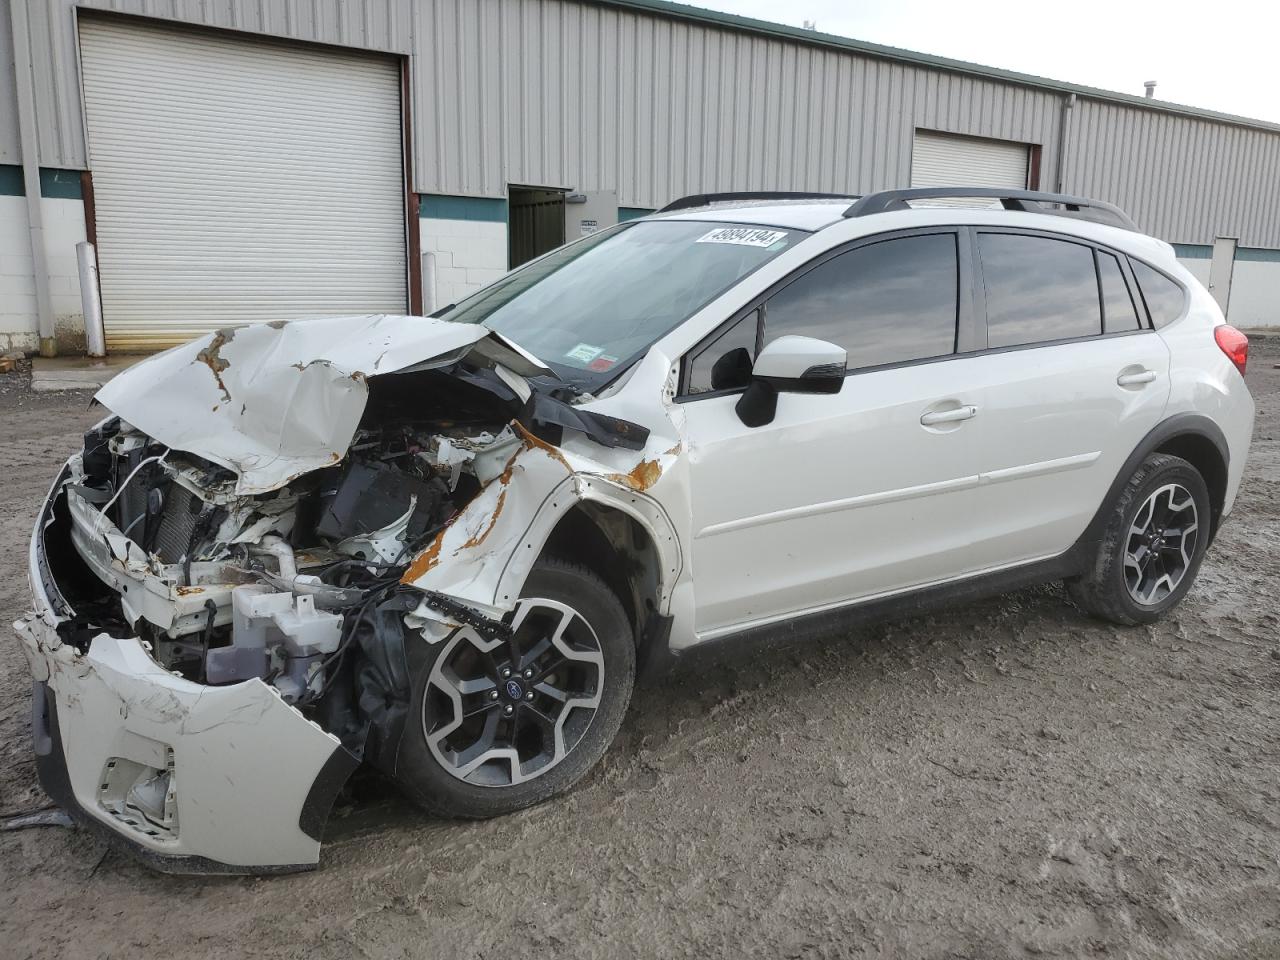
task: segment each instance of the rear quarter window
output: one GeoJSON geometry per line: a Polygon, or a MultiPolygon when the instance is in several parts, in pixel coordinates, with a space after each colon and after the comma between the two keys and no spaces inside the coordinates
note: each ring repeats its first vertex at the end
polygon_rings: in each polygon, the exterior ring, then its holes
{"type": "Polygon", "coordinates": [[[1186,307],[1186,293],[1181,285],[1141,261],[1130,259],[1131,266],[1154,327],[1159,328],[1168,324],[1181,317],[1186,307]]]}

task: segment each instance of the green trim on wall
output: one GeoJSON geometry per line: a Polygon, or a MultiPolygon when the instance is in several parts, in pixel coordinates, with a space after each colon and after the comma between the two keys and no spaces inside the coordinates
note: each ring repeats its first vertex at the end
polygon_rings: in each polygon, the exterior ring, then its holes
{"type": "MultiPolygon", "coordinates": [[[[42,198],[82,200],[80,171],[49,168],[43,168],[39,170],[42,198]]],[[[20,165],[0,164],[0,196],[25,196],[23,169],[20,165]]]]}
{"type": "Polygon", "coordinates": [[[21,166],[0,164],[0,196],[25,196],[22,170],[21,166]]]}
{"type": "Polygon", "coordinates": [[[420,218],[477,221],[506,223],[508,219],[507,212],[507,201],[502,198],[490,198],[421,194],[419,208],[420,218]]]}
{"type": "Polygon", "coordinates": [[[69,199],[82,200],[81,183],[81,173],[77,170],[43,168],[39,171],[41,194],[44,198],[69,199]]]}
{"type": "Polygon", "coordinates": [[[624,207],[618,207],[618,222],[624,222],[651,215],[655,210],[648,208],[624,207]]]}
{"type": "Polygon", "coordinates": [[[1264,248],[1245,248],[1241,247],[1236,250],[1235,261],[1258,262],[1280,262],[1280,250],[1264,248]]]}
{"type": "Polygon", "coordinates": [[[1172,243],[1176,257],[1187,259],[1211,259],[1213,249],[1211,245],[1189,244],[1182,244],[1172,243]]]}

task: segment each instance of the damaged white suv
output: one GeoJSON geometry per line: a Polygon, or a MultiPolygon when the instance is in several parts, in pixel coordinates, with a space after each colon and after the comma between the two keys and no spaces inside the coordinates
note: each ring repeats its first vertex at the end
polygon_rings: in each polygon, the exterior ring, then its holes
{"type": "Polygon", "coordinates": [[[30,543],[34,612],[17,624],[34,677],[34,743],[42,783],[56,802],[163,870],[265,872],[313,866],[330,803],[358,763],[371,764],[436,815],[483,817],[514,810],[566,790],[600,758],[623,721],[638,664],[709,641],[770,631],[829,630],[853,619],[1058,578],[1086,611],[1125,625],[1153,620],[1183,598],[1240,485],[1254,412],[1243,378],[1247,343],[1164,243],[1140,234],[1118,209],[1076,197],[958,188],[866,196],[725,195],[690,198],[554,251],[432,318],[397,316],[316,319],[227,329],[139,363],[97,394],[109,412],[57,476],[30,543]],[[912,208],[908,201],[975,196],[997,206],[912,208]]]}

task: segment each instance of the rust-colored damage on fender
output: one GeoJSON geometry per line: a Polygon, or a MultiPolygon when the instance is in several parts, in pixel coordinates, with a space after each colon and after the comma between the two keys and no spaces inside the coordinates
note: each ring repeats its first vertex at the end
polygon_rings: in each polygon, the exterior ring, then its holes
{"type": "Polygon", "coordinates": [[[643,460],[630,471],[624,474],[614,473],[607,475],[607,479],[629,487],[638,492],[644,492],[655,484],[662,474],[662,469],[657,460],[643,460]]]}
{"type": "Polygon", "coordinates": [[[471,508],[495,487],[499,491],[481,526],[469,535],[465,541],[451,552],[451,557],[481,546],[492,532],[506,505],[508,488],[514,476],[519,459],[530,450],[539,450],[557,461],[571,474],[572,468],[559,450],[534,436],[515,420],[510,424],[522,439],[521,445],[509,459],[500,475],[491,481],[471,502],[444,525],[426,549],[415,557],[399,582],[406,584],[415,582],[432,570],[440,561],[443,548],[454,526],[471,512],[471,508]]]}
{"type": "Polygon", "coordinates": [[[564,455],[557,447],[537,437],[517,421],[512,421],[511,426],[522,439],[524,448],[528,449],[537,448],[561,463],[570,473],[574,472],[564,455]]]}
{"type": "MultiPolygon", "coordinates": [[[[641,494],[657,484],[683,447],[669,440],[642,454],[614,450],[598,458],[572,444],[567,450],[538,437],[519,422],[511,422],[510,429],[519,441],[501,474],[490,480],[411,563],[400,582],[424,591],[438,592],[490,615],[509,609],[518,595],[520,583],[536,559],[542,543],[572,502],[587,499],[626,502],[624,510],[650,515],[636,505],[640,498],[619,491],[641,494]]],[[[424,603],[417,615],[440,620],[424,603]]]]}
{"type": "Polygon", "coordinates": [[[445,535],[449,527],[463,514],[459,513],[449,520],[424,551],[414,557],[401,579],[401,584],[409,584],[419,579],[426,574],[437,564],[444,541],[445,535]]]}
{"type": "Polygon", "coordinates": [[[207,366],[211,370],[219,388],[222,392],[225,401],[231,401],[231,396],[222,377],[222,372],[226,370],[230,365],[228,361],[220,355],[221,348],[234,338],[236,332],[235,328],[223,328],[216,331],[209,344],[197,353],[196,359],[207,366]]]}

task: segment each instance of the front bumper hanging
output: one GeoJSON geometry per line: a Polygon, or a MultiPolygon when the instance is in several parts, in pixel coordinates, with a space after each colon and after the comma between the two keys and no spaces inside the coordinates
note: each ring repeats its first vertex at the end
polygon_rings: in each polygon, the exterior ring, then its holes
{"type": "Polygon", "coordinates": [[[48,586],[58,589],[43,548],[47,509],[32,536],[29,567],[35,610],[15,624],[34,679],[32,732],[40,781],[51,798],[75,818],[158,869],[173,873],[272,873],[311,869],[318,861],[323,826],[336,795],[359,761],[337,739],[288,705],[273,688],[257,679],[216,687],[193,682],[162,669],[137,637],[95,636],[84,653],[60,638],[48,586]]]}

